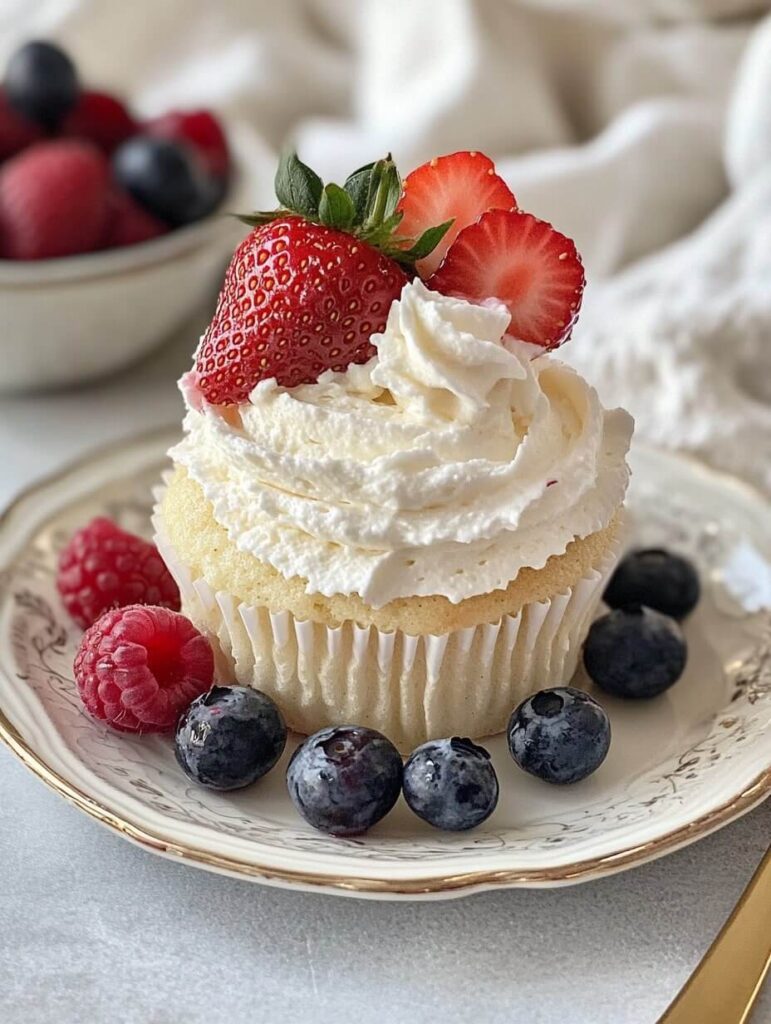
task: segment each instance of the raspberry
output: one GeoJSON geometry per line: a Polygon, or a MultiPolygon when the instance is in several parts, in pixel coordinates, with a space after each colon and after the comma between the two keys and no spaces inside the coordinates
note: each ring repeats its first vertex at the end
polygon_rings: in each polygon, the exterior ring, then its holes
{"type": "Polygon", "coordinates": [[[136,604],[160,605],[176,611],[180,608],[179,590],[154,545],[121,529],[108,518],[98,517],[74,534],[60,556],[57,586],[67,611],[81,627],[87,628],[107,609],[136,604]]]}
{"type": "Polygon", "coordinates": [[[74,664],[75,676],[80,696],[88,712],[118,730],[130,732],[160,732],[172,729],[182,711],[197,697],[208,690],[213,682],[214,662],[212,649],[207,639],[181,614],[156,606],[134,605],[105,612],[83,636],[74,664]]]}
{"type": "Polygon", "coordinates": [[[0,161],[12,156],[40,139],[43,134],[41,127],[20,114],[10,106],[4,92],[0,90],[0,161]]]}
{"type": "Polygon", "coordinates": [[[5,258],[24,260],[55,258],[91,251],[97,248],[105,230],[110,179],[109,165],[104,155],[92,144],[73,139],[56,139],[35,144],[7,161],[0,172],[0,216],[5,258]]]}
{"type": "Polygon", "coordinates": [[[115,188],[109,197],[109,208],[107,229],[103,244],[104,249],[127,246],[150,240],[168,232],[168,226],[144,209],[127,193],[115,188]]]}
{"type": "Polygon", "coordinates": [[[139,126],[122,102],[109,94],[92,91],[86,91],[81,94],[75,106],[64,119],[61,129],[62,135],[87,139],[95,144],[104,152],[109,154],[126,139],[137,133],[139,126]]]}

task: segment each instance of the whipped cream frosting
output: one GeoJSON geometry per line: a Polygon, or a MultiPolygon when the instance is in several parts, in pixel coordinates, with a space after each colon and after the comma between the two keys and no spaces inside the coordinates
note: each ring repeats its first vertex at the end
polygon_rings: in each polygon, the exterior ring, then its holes
{"type": "Polygon", "coordinates": [[[540,568],[571,542],[608,526],[624,496],[629,477],[625,461],[633,422],[624,410],[604,411],[594,390],[575,371],[540,350],[505,335],[510,313],[494,299],[482,305],[431,292],[418,279],[406,285],[390,310],[385,331],[371,338],[378,354],[365,365],[352,365],[343,373],[327,372],[315,383],[287,389],[272,380],[261,381],[238,409],[209,406],[197,392],[190,374],[180,382],[187,406],[184,439],[169,453],[201,487],[216,517],[238,548],[275,567],[284,577],[304,576],[309,594],[357,594],[375,608],[399,597],[441,594],[453,602],[506,587],[524,567],[540,568]]]}

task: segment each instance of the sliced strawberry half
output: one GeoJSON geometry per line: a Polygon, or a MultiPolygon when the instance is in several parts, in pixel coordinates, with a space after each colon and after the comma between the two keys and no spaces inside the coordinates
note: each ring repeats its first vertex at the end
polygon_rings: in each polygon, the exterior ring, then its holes
{"type": "Polygon", "coordinates": [[[428,228],[453,219],[452,225],[434,250],[425,258],[417,262],[416,268],[423,279],[427,279],[437,267],[460,231],[477,220],[486,210],[497,209],[509,210],[516,207],[515,197],[502,179],[496,174],[494,165],[490,158],[479,152],[462,151],[432,159],[409,174],[403,182],[403,193],[396,210],[404,215],[396,233],[401,237],[417,238],[428,228]]]}
{"type": "Polygon", "coordinates": [[[483,214],[478,221],[462,230],[448,251],[441,265],[427,283],[434,290],[478,302],[493,297],[505,303],[511,314],[508,334],[551,350],[567,340],[579,313],[585,281],[583,265],[573,242],[546,222],[521,211],[492,210],[483,214]]]}

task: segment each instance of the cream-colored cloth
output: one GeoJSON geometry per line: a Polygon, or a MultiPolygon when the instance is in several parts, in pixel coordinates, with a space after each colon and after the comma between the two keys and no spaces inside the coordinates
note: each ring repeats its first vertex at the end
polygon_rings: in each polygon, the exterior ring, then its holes
{"type": "Polygon", "coordinates": [[[564,355],[595,379],[607,401],[623,403],[637,416],[641,437],[686,448],[771,490],[771,20],[767,0],[393,0],[136,0],[6,0],[0,7],[0,60],[23,38],[51,34],[72,49],[86,81],[126,92],[148,116],[174,106],[213,105],[241,125],[243,171],[254,206],[271,204],[275,152],[287,136],[295,137],[303,156],[327,176],[341,178],[354,167],[390,149],[405,170],[433,154],[474,147],[493,154],[521,204],[575,237],[590,274],[585,313],[564,355]]]}

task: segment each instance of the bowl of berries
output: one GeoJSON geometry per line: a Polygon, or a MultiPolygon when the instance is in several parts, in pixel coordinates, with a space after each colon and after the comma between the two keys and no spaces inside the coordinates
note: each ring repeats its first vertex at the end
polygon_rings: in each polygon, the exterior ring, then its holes
{"type": "Polygon", "coordinates": [[[214,282],[239,230],[234,219],[222,216],[234,179],[229,143],[222,125],[209,110],[174,111],[144,122],[135,117],[121,98],[81,86],[74,63],[61,49],[47,42],[30,42],[11,55],[0,90],[0,353],[3,363],[0,392],[67,386],[114,371],[143,355],[179,326],[214,282]]]}

